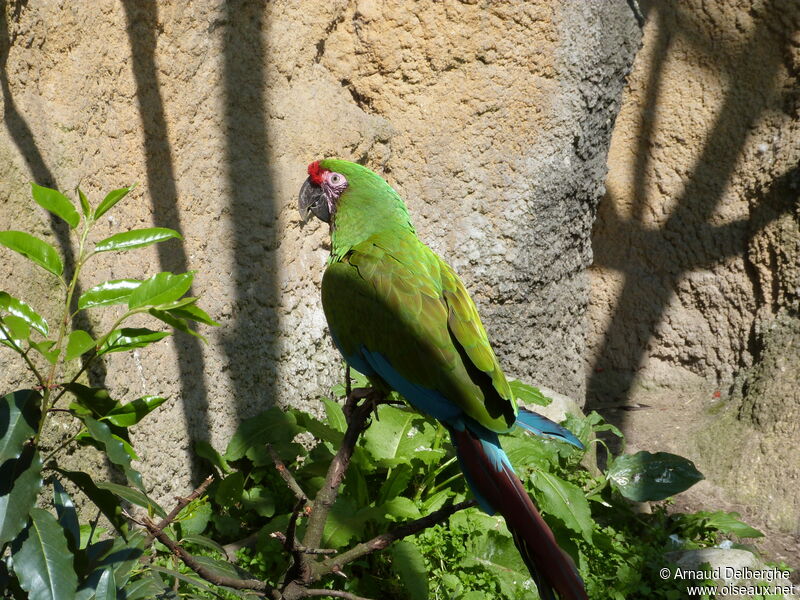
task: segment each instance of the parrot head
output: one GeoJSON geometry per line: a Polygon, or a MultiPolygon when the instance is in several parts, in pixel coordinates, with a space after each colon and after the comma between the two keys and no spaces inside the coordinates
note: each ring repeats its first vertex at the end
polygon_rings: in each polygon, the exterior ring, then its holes
{"type": "Polygon", "coordinates": [[[376,227],[390,227],[401,223],[405,227],[410,227],[408,212],[404,202],[393,188],[380,176],[368,168],[353,162],[336,159],[326,159],[313,162],[307,168],[308,176],[299,193],[299,210],[304,223],[308,221],[312,215],[331,225],[332,231],[347,223],[348,228],[353,221],[369,221],[376,227]]]}
{"type": "Polygon", "coordinates": [[[331,223],[331,218],[335,210],[335,204],[348,184],[347,177],[343,174],[326,169],[320,165],[320,161],[315,161],[308,166],[308,177],[301,188],[299,195],[299,208],[303,223],[307,222],[312,215],[327,223],[331,223]]]}

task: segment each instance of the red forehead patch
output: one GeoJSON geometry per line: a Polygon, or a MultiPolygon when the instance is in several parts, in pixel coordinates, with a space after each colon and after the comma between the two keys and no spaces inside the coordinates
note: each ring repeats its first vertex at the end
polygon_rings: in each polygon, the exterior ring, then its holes
{"type": "Polygon", "coordinates": [[[310,164],[307,169],[309,177],[311,178],[312,182],[318,185],[322,183],[323,179],[323,175],[326,171],[320,167],[319,161],[315,161],[310,164]]]}

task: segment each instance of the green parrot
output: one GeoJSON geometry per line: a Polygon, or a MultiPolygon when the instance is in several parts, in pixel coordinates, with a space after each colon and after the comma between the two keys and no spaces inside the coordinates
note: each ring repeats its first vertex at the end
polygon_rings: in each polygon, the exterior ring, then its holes
{"type": "Polygon", "coordinates": [[[304,221],[313,215],[330,224],[331,254],[322,279],[322,304],[333,341],[349,365],[365,375],[378,389],[395,389],[417,410],[440,421],[449,430],[464,476],[480,507],[490,514],[501,513],[543,599],[587,600],[586,590],[570,558],[562,551],[519,480],[497,437],[518,425],[537,434],[558,439],[582,447],[580,441],[567,430],[540,415],[518,407],[480,319],[474,303],[454,270],[418,239],[402,198],[383,178],[367,168],[344,160],[326,159],[311,163],[299,196],[299,208],[304,221]]]}

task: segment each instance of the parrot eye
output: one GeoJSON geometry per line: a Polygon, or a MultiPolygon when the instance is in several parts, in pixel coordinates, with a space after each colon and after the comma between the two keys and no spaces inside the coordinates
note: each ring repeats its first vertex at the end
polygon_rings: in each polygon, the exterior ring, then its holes
{"type": "Polygon", "coordinates": [[[334,185],[338,185],[339,184],[343,181],[343,178],[340,174],[336,173],[332,173],[330,179],[330,183],[334,185]]]}

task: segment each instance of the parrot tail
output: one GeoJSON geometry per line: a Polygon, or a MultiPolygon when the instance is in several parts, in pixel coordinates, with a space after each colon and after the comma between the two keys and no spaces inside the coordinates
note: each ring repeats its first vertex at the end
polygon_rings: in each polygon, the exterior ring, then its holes
{"type": "Polygon", "coordinates": [[[504,518],[517,548],[537,585],[541,600],[556,600],[555,591],[562,600],[588,600],[584,585],[571,559],[557,544],[552,532],[539,513],[521,482],[514,472],[505,452],[501,448],[496,434],[476,424],[471,423],[460,428],[449,426],[452,439],[465,477],[481,508],[489,514],[500,513],[504,518]]]}

